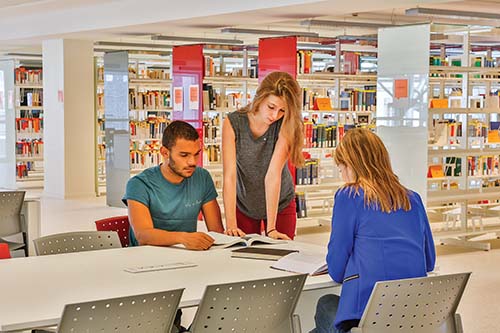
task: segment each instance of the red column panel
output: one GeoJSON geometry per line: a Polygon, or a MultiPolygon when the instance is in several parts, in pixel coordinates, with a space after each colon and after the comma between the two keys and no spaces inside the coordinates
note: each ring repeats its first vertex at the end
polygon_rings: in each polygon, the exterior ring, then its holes
{"type": "Polygon", "coordinates": [[[287,72],[296,78],[297,70],[297,58],[296,54],[297,50],[297,37],[293,36],[288,37],[270,38],[263,38],[259,39],[259,49],[258,72],[259,82],[269,73],[275,71],[280,71],[287,72]]]}
{"type": "MultiPolygon", "coordinates": [[[[173,74],[172,105],[174,105],[174,88],[178,87],[182,87],[183,103],[182,111],[173,111],[171,120],[182,120],[187,122],[194,126],[200,135],[201,142],[203,143],[203,103],[202,99],[203,93],[204,64],[203,45],[188,45],[186,46],[175,46],[173,49],[172,61],[173,69],[173,74]],[[192,85],[198,86],[198,108],[191,108],[189,98],[190,97],[189,90],[192,85]]],[[[202,160],[202,154],[200,154],[199,166],[202,160]]]]}
{"type": "MultiPolygon", "coordinates": [[[[259,50],[258,71],[259,82],[261,82],[268,73],[275,71],[280,71],[287,72],[295,78],[297,77],[297,37],[291,35],[290,37],[264,38],[259,39],[259,50]]],[[[288,165],[295,185],[296,169],[289,161],[288,165]]]]}

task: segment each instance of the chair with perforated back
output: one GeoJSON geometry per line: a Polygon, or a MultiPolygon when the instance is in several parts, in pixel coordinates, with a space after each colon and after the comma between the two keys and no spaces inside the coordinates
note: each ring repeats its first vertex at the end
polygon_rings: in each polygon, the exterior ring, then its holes
{"type": "Polygon", "coordinates": [[[65,305],[63,312],[58,328],[58,332],[62,333],[85,332],[159,332],[165,333],[171,331],[177,309],[184,289],[175,290],[117,298],[65,305]]]}
{"type": "Polygon", "coordinates": [[[21,211],[24,200],[25,192],[23,191],[0,191],[0,241],[7,244],[10,251],[19,250],[23,249],[27,257],[28,255],[27,238],[23,218],[21,211]]]}
{"type": "Polygon", "coordinates": [[[7,259],[11,258],[10,252],[8,246],[8,244],[4,243],[0,243],[0,259],[7,259]]]}
{"type": "Polygon", "coordinates": [[[284,277],[249,281],[207,286],[194,319],[191,331],[196,333],[211,332],[240,332],[281,333],[300,332],[300,324],[293,315],[296,305],[306,279],[307,275],[294,275],[284,277]]]}
{"type": "Polygon", "coordinates": [[[127,215],[123,216],[119,216],[107,218],[95,221],[97,231],[116,231],[118,234],[123,248],[129,246],[129,228],[130,230],[129,220],[127,215]]]}
{"type": "Polygon", "coordinates": [[[47,255],[88,251],[115,248],[121,248],[121,244],[117,233],[113,231],[83,231],[79,232],[73,232],[63,233],[45,236],[34,240],[35,250],[37,255],[47,255]]]}
{"type": "Polygon", "coordinates": [[[431,333],[463,333],[460,315],[456,311],[471,273],[458,273],[460,274],[441,275],[419,278],[377,282],[373,290],[358,327],[351,330],[352,333],[390,333],[394,332],[431,333]]]}

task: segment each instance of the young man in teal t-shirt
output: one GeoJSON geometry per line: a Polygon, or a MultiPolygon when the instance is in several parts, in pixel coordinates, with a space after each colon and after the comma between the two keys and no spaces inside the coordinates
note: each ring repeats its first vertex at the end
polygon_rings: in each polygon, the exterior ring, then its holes
{"type": "Polygon", "coordinates": [[[122,200],[128,207],[129,220],[131,225],[130,240],[130,245],[150,245],[169,246],[182,243],[186,248],[194,250],[207,250],[215,241],[205,233],[197,232],[197,218],[201,210],[208,230],[222,233],[224,230],[222,225],[220,208],[216,200],[217,194],[212,178],[206,170],[196,166],[201,150],[200,140],[197,131],[188,123],[181,121],[175,121],[168,125],[163,134],[160,152],[164,159],[164,163],[147,169],[130,179],[127,185],[125,195],[122,200]]]}

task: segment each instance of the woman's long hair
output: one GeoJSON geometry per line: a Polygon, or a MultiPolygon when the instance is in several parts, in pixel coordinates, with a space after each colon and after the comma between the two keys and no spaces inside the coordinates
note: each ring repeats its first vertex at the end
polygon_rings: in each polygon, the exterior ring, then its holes
{"type": "Polygon", "coordinates": [[[304,158],[302,154],[302,150],[304,142],[303,124],[301,112],[301,88],[295,79],[289,74],[285,72],[272,72],[266,76],[260,84],[252,103],[241,109],[240,112],[257,112],[261,104],[268,96],[272,95],[283,98],[286,104],[286,108],[282,124],[283,132],[290,148],[290,161],[296,166],[301,167],[304,163],[304,158]]]}
{"type": "Polygon", "coordinates": [[[356,128],[347,131],[345,136],[338,145],[335,151],[335,161],[337,165],[342,164],[352,169],[355,180],[351,183],[345,185],[357,190],[361,187],[364,192],[364,199],[365,205],[378,208],[387,213],[395,211],[402,208],[407,212],[411,207],[408,190],[400,183],[398,178],[394,173],[392,169],[388,152],[382,141],[377,135],[366,129],[356,128]]]}

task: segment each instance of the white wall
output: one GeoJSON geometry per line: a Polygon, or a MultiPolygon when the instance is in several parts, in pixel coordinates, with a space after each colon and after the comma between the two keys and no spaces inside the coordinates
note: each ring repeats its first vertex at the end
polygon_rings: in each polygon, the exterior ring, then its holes
{"type": "Polygon", "coordinates": [[[94,183],[95,157],[94,95],[93,72],[93,46],[91,41],[69,40],[56,39],[43,42],[44,97],[45,145],[44,157],[45,169],[45,194],[52,197],[65,198],[86,197],[95,195],[94,183]]]}

